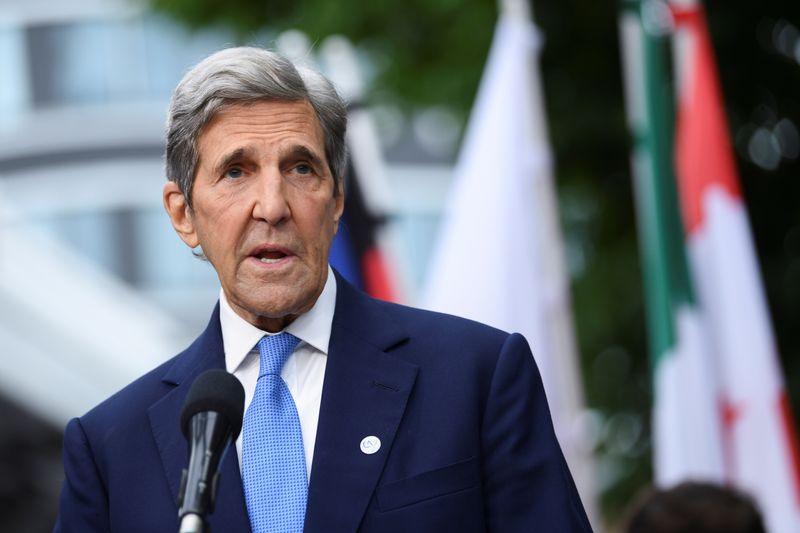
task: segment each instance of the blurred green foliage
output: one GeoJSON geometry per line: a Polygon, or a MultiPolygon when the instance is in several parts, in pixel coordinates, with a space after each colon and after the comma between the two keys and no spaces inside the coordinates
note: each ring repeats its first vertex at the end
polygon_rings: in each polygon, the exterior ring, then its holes
{"type": "MultiPolygon", "coordinates": [[[[588,405],[609,421],[622,412],[640,421],[642,431],[635,444],[622,450],[614,445],[613,424],[607,424],[596,447],[607,484],[601,502],[608,522],[616,522],[639,488],[650,481],[649,409],[651,404],[643,298],[629,165],[629,143],[624,111],[617,5],[589,0],[533,1],[535,21],[544,36],[541,67],[551,138],[555,150],[563,222],[573,266],[573,297],[588,405]]],[[[222,25],[233,29],[243,42],[260,30],[298,28],[316,42],[334,33],[348,36],[368,56],[376,71],[370,100],[398,104],[407,109],[429,105],[448,105],[465,118],[474,97],[493,33],[497,7],[492,0],[375,0],[371,2],[312,0],[296,4],[266,0],[150,0],[153,6],[195,28],[222,25]]],[[[800,39],[795,60],[775,48],[774,40],[782,19],[800,26],[800,3],[795,0],[727,1],[717,0],[706,3],[734,140],[739,154],[739,168],[789,388],[796,414],[800,409],[800,193],[798,159],[784,158],[776,168],[768,171],[751,162],[747,152],[748,133],[757,127],[771,127],[783,117],[800,126],[800,39]]]]}
{"type": "Polygon", "coordinates": [[[295,28],[303,31],[315,42],[333,34],[345,35],[364,50],[379,71],[372,90],[401,104],[450,104],[458,110],[466,111],[471,103],[491,40],[496,8],[493,0],[410,0],[403,2],[391,0],[373,0],[369,2],[354,0],[287,2],[267,0],[150,0],[154,8],[172,15],[193,28],[222,25],[233,29],[243,42],[264,28],[288,29],[295,28]]]}

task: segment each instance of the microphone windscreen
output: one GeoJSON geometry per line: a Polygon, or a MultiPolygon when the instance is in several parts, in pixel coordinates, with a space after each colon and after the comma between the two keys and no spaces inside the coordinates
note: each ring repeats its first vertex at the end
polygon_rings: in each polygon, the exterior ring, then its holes
{"type": "Polygon", "coordinates": [[[187,395],[181,414],[181,428],[185,437],[189,439],[190,422],[193,416],[202,412],[212,411],[220,414],[226,419],[232,428],[234,441],[238,436],[242,426],[244,410],[244,390],[238,379],[233,375],[221,369],[210,369],[201,374],[194,380],[187,395]]]}

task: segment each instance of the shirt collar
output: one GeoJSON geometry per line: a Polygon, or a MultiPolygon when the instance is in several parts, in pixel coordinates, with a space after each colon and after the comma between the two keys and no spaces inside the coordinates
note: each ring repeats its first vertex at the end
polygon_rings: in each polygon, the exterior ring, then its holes
{"type": "MultiPolygon", "coordinates": [[[[327,356],[328,351],[337,290],[336,281],[332,269],[328,266],[327,279],[322,291],[314,305],[309,311],[297,317],[285,330],[327,356]]],[[[227,371],[234,372],[243,362],[245,358],[264,335],[269,333],[257,328],[238,315],[229,304],[222,288],[220,294],[220,320],[227,371]]]]}

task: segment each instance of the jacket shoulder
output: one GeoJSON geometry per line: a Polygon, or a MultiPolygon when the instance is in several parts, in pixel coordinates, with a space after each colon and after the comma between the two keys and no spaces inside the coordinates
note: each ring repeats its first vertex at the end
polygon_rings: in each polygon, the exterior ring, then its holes
{"type": "Polygon", "coordinates": [[[151,404],[173,388],[169,383],[163,382],[163,378],[181,355],[173,357],[130,383],[97,405],[80,417],[82,424],[87,428],[114,425],[130,420],[138,413],[144,413],[151,404]]]}
{"type": "Polygon", "coordinates": [[[451,342],[458,338],[464,338],[474,342],[481,342],[499,346],[509,337],[510,333],[483,323],[473,320],[449,314],[382,301],[376,301],[376,305],[401,326],[415,335],[423,335],[429,338],[445,337],[451,342]]]}
{"type": "Polygon", "coordinates": [[[203,369],[224,364],[224,356],[220,357],[222,350],[222,342],[219,321],[219,306],[217,305],[212,314],[206,329],[184,350],[135,380],[96,406],[80,418],[84,426],[89,428],[98,423],[106,427],[111,427],[125,423],[125,418],[145,413],[149,407],[172,390],[184,380],[190,379],[203,369]]]}

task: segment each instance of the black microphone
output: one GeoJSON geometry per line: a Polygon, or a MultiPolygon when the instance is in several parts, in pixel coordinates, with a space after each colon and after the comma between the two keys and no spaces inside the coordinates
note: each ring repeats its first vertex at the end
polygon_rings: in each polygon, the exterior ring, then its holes
{"type": "Polygon", "coordinates": [[[206,515],[213,512],[218,480],[218,466],[225,450],[238,436],[242,428],[244,405],[244,390],[238,379],[222,369],[211,369],[198,376],[192,384],[185,401],[181,415],[181,429],[190,446],[189,466],[183,472],[178,500],[180,525],[179,533],[200,533],[204,531],[206,515]]]}

